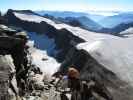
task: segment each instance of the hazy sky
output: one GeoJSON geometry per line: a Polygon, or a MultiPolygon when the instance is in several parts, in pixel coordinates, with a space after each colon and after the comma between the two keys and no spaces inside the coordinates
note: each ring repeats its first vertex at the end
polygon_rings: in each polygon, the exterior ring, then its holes
{"type": "Polygon", "coordinates": [[[100,11],[98,10],[107,11],[114,11],[119,10],[126,11],[130,11],[132,10],[133,12],[133,0],[0,0],[0,10],[5,11],[8,9],[23,9],[40,10],[59,10],[64,11],[62,10],[71,11],[86,11],[93,10],[98,11],[96,10],[100,11]]]}

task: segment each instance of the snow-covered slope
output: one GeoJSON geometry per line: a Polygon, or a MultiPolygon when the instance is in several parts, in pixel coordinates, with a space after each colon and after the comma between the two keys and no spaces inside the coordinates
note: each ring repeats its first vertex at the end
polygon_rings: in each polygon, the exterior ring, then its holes
{"type": "Polygon", "coordinates": [[[87,42],[78,45],[77,48],[79,49],[83,49],[85,50],[91,55],[101,64],[106,68],[110,70],[116,74],[119,78],[133,85],[133,59],[133,49],[132,45],[133,41],[133,38],[123,38],[110,35],[103,34],[91,32],[82,29],[77,27],[73,27],[65,24],[57,24],[55,23],[51,20],[35,15],[31,13],[27,14],[26,13],[14,12],[15,16],[20,19],[22,20],[39,23],[43,21],[47,23],[57,29],[57,30],[65,28],[66,29],[72,33],[73,35],[77,36],[82,39],[86,41],[87,42]]]}
{"type": "Polygon", "coordinates": [[[43,72],[47,75],[51,75],[50,76],[54,74],[58,69],[60,65],[53,57],[49,57],[46,52],[46,51],[41,50],[37,49],[36,49],[32,52],[33,64],[34,64],[40,68],[42,72],[43,72]]]}
{"type": "Polygon", "coordinates": [[[132,44],[133,42],[133,38],[127,38],[125,39],[119,38],[115,39],[109,39],[94,41],[90,43],[91,42],[82,43],[77,46],[79,50],[80,49],[84,49],[85,50],[91,54],[91,56],[95,58],[98,62],[108,69],[113,72],[121,79],[129,83],[133,86],[133,59],[132,61],[133,57],[133,51],[132,53],[133,48],[132,44]]]}
{"type": "Polygon", "coordinates": [[[45,50],[38,49],[34,47],[34,41],[31,41],[31,40],[26,44],[30,46],[29,51],[31,55],[32,60],[32,64],[40,68],[40,70],[44,73],[42,74],[49,76],[47,77],[51,77],[51,75],[53,75],[58,69],[60,65],[60,63],[59,63],[52,57],[48,56],[47,51],[45,50]]]}
{"type": "Polygon", "coordinates": [[[30,41],[28,41],[27,45],[29,45],[30,49],[29,47],[29,51],[31,55],[32,60],[32,64],[35,65],[35,66],[40,68],[40,69],[43,73],[43,75],[47,76],[49,78],[59,69],[60,63],[57,62],[56,59],[55,59],[52,57],[49,56],[52,55],[56,54],[56,52],[55,48],[56,44],[55,45],[54,39],[52,39],[48,38],[45,34],[38,34],[34,32],[28,32],[28,34],[30,41]]]}
{"type": "Polygon", "coordinates": [[[31,54],[32,60],[32,64],[40,68],[41,70],[44,74],[45,75],[49,76],[49,77],[55,73],[58,69],[60,65],[61,64],[57,62],[54,58],[49,56],[50,55],[55,55],[57,51],[55,49],[56,43],[55,45],[54,39],[52,39],[48,38],[45,34],[38,34],[34,32],[28,32],[28,34],[30,41],[29,40],[28,44],[30,47],[29,51],[31,54]]]}

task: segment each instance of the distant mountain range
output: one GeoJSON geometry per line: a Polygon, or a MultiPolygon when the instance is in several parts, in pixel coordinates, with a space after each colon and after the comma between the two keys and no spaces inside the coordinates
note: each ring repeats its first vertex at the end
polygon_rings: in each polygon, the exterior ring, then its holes
{"type": "Polygon", "coordinates": [[[89,18],[85,16],[80,16],[82,17],[78,17],[77,19],[82,25],[86,27],[86,29],[95,30],[99,30],[103,27],[96,22],[89,18]]]}
{"type": "Polygon", "coordinates": [[[120,32],[133,25],[130,24],[133,22],[133,12],[115,12],[115,14],[111,16],[104,16],[99,14],[99,15],[95,13],[89,13],[75,12],[71,12],[63,11],[65,12],[53,11],[38,11],[35,13],[37,13],[43,16],[47,14],[48,15],[52,16],[56,18],[58,18],[58,20],[61,20],[66,23],[71,25],[74,22],[72,21],[76,21],[79,25],[79,27],[93,31],[107,33],[111,33],[115,34],[120,32]]]}
{"type": "Polygon", "coordinates": [[[112,28],[118,25],[123,23],[127,24],[131,22],[133,22],[133,12],[128,12],[126,13],[121,13],[117,15],[111,16],[106,17],[99,21],[98,23],[102,25],[104,27],[108,28],[112,28]]]}
{"type": "Polygon", "coordinates": [[[119,33],[131,27],[133,27],[133,22],[129,22],[131,23],[122,23],[112,28],[104,28],[100,30],[100,32],[105,33],[107,33],[115,35],[122,35],[120,34],[119,33]]]}
{"type": "Polygon", "coordinates": [[[75,17],[68,17],[62,18],[64,17],[55,17],[51,15],[45,14],[44,17],[47,18],[48,18],[56,22],[57,23],[65,23],[75,27],[80,27],[84,29],[95,31],[97,31],[103,28],[103,27],[96,22],[89,18],[85,16],[75,17]]]}
{"type": "Polygon", "coordinates": [[[37,13],[43,16],[43,15],[47,14],[53,16],[57,18],[60,17],[64,18],[67,17],[77,17],[84,16],[88,16],[88,14],[86,13],[80,12],[76,12],[64,11],[60,12],[62,11],[36,11],[36,13],[37,13]]]}
{"type": "Polygon", "coordinates": [[[57,18],[60,17],[64,18],[69,17],[78,17],[85,16],[97,22],[98,21],[99,21],[104,18],[106,17],[103,15],[95,14],[91,14],[83,12],[79,12],[65,11],[34,11],[37,13],[43,16],[43,15],[47,14],[53,16],[57,18]]]}

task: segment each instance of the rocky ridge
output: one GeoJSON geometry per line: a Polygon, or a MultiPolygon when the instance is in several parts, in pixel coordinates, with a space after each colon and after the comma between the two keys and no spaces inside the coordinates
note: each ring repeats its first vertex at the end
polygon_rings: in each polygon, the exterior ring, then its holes
{"type": "Polygon", "coordinates": [[[3,100],[62,100],[61,97],[62,92],[61,91],[57,91],[55,85],[50,83],[51,79],[51,75],[50,77],[44,72],[36,65],[33,62],[33,57],[32,53],[37,50],[31,42],[31,41],[26,39],[28,39],[27,33],[23,31],[18,30],[14,30],[18,28],[13,29],[1,24],[0,27],[0,72],[0,99],[3,100]]]}
{"type": "MultiPolygon", "coordinates": [[[[0,99],[3,100],[23,100],[25,95],[31,93],[33,88],[29,88],[33,83],[27,84],[32,81],[32,82],[36,80],[36,77],[41,76],[41,73],[39,69],[31,64],[31,60],[30,55],[27,48],[25,44],[26,41],[24,40],[27,36],[25,32],[19,32],[8,27],[3,25],[0,25],[0,34],[1,32],[0,41],[0,80],[1,78],[0,85],[0,99]],[[30,74],[31,73],[33,74],[30,74]]],[[[37,86],[36,88],[42,89],[42,84],[41,86],[39,82],[35,85],[37,86]]],[[[35,81],[34,84],[36,83],[35,81]]],[[[40,79],[39,81],[41,81],[40,79]]]]}

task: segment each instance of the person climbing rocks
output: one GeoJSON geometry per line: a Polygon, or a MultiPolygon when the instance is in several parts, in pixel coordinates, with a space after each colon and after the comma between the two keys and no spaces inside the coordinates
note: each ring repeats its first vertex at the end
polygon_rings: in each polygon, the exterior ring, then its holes
{"type": "MultiPolygon", "coordinates": [[[[61,93],[61,100],[102,100],[99,98],[104,98],[104,100],[113,100],[112,97],[112,96],[108,90],[103,83],[98,81],[100,80],[98,80],[96,74],[92,75],[88,73],[89,75],[88,79],[85,79],[87,80],[81,78],[80,72],[77,68],[76,70],[77,67],[73,65],[71,65],[68,69],[66,74],[56,73],[56,75],[58,80],[55,85],[55,86],[57,89],[55,90],[61,93]]],[[[52,83],[54,83],[56,79],[55,77],[54,82],[52,79],[52,83]]]]}
{"type": "Polygon", "coordinates": [[[75,68],[72,66],[71,65],[69,69],[68,70],[68,74],[67,72],[68,78],[68,87],[72,90],[79,90],[80,88],[80,84],[79,75],[79,71],[75,68]]]}
{"type": "Polygon", "coordinates": [[[98,94],[100,96],[106,100],[113,100],[111,95],[105,86],[96,80],[95,77],[90,78],[90,79],[91,80],[87,81],[80,79],[80,73],[76,68],[76,66],[70,66],[68,69],[68,74],[67,72],[68,78],[68,86],[70,89],[72,93],[71,96],[71,100],[95,100],[99,99],[94,95],[94,92],[98,94]]]}

